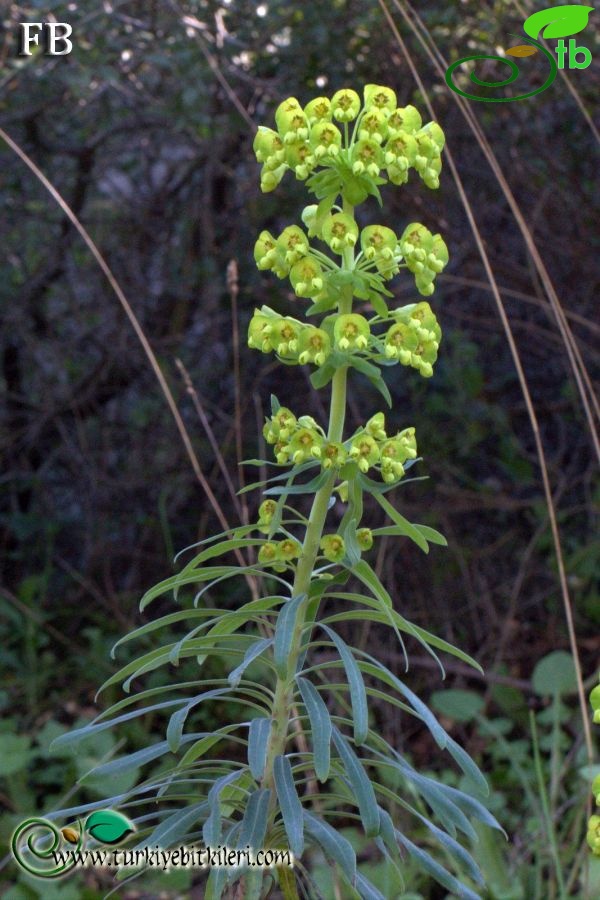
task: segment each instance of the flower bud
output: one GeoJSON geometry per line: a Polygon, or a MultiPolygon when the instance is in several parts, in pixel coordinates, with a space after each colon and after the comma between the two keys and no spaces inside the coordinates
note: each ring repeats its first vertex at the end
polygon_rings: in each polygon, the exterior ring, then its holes
{"type": "Polygon", "coordinates": [[[269,168],[274,169],[284,161],[284,147],[281,138],[276,132],[269,128],[260,125],[253,141],[253,148],[256,158],[259,163],[263,163],[269,168]]]}
{"type": "Polygon", "coordinates": [[[350,313],[337,316],[334,323],[334,340],[337,347],[342,351],[355,350],[364,350],[368,345],[370,334],[369,322],[362,315],[350,313]]]}
{"type": "Polygon", "coordinates": [[[296,141],[286,145],[285,156],[286,163],[299,180],[305,180],[314,168],[317,161],[311,150],[309,144],[303,141],[296,141]]]}
{"type": "Polygon", "coordinates": [[[343,539],[340,535],[334,534],[325,534],[321,540],[320,547],[326,559],[332,562],[341,562],[345,555],[345,544],[343,539]]]}
{"type": "Polygon", "coordinates": [[[262,564],[269,565],[279,561],[280,558],[277,544],[267,540],[260,548],[258,554],[258,562],[262,564]]]}
{"type": "Polygon", "coordinates": [[[248,331],[248,346],[253,349],[256,349],[264,353],[271,352],[273,348],[270,339],[273,323],[273,318],[264,315],[256,311],[250,321],[248,331]]]}
{"type": "Polygon", "coordinates": [[[600,816],[596,815],[592,815],[588,822],[586,839],[589,847],[596,856],[600,856],[600,816]]]}
{"type": "Polygon", "coordinates": [[[349,122],[355,119],[360,110],[361,103],[359,95],[353,89],[342,89],[334,94],[331,101],[331,107],[333,116],[337,121],[344,122],[349,122]]]}
{"type": "Polygon", "coordinates": [[[318,208],[317,204],[312,204],[307,206],[302,210],[301,217],[303,223],[307,229],[309,237],[320,237],[320,229],[317,229],[317,224],[316,226],[318,208]]]}

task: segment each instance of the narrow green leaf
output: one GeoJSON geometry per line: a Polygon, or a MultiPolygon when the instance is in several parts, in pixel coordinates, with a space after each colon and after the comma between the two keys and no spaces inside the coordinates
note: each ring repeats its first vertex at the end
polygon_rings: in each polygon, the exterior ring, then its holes
{"type": "Polygon", "coordinates": [[[448,546],[447,539],[438,531],[428,526],[414,523],[414,526],[423,536],[428,542],[442,546],[448,546]]]}
{"type": "Polygon", "coordinates": [[[378,494],[374,497],[395,524],[401,534],[408,537],[416,543],[426,554],[430,551],[427,542],[421,532],[397,511],[387,499],[382,494],[378,494]]]}
{"type": "Polygon", "coordinates": [[[276,791],[290,848],[296,857],[301,858],[304,848],[303,825],[303,813],[302,806],[295,787],[291,765],[287,756],[277,755],[274,761],[273,772],[276,791]]]}
{"type": "Polygon", "coordinates": [[[349,882],[354,883],[356,876],[356,857],[354,849],[348,840],[323,820],[304,810],[303,814],[305,831],[309,834],[317,845],[321,847],[327,856],[339,865],[349,882]]]}
{"type": "Polygon", "coordinates": [[[302,594],[288,601],[282,606],[277,621],[274,639],[274,659],[276,670],[280,678],[286,678],[288,669],[290,651],[299,610],[307,595],[302,594]]]}
{"type": "Polygon", "coordinates": [[[225,787],[234,783],[245,771],[245,769],[240,769],[222,776],[216,780],[209,791],[207,801],[211,812],[205,821],[203,828],[203,838],[205,845],[216,847],[221,841],[221,809],[220,796],[221,792],[225,787]]]}
{"type": "Polygon", "coordinates": [[[178,749],[181,742],[183,730],[187,717],[191,710],[206,700],[232,693],[229,688],[216,688],[202,693],[189,702],[183,707],[172,714],[167,727],[166,734],[167,742],[172,753],[175,753],[178,749]]]}
{"type": "Polygon", "coordinates": [[[209,811],[209,806],[207,800],[202,802],[178,809],[161,822],[142,843],[138,844],[134,849],[142,849],[146,847],[153,847],[157,845],[163,848],[171,847],[178,842],[182,843],[192,827],[206,818],[209,811]]]}
{"type": "Polygon", "coordinates": [[[397,838],[399,842],[408,852],[410,856],[414,859],[418,866],[429,874],[441,885],[451,891],[463,900],[481,900],[481,896],[473,891],[461,882],[436,861],[425,851],[418,847],[400,832],[396,831],[397,838]]]}
{"type": "Polygon", "coordinates": [[[319,693],[311,682],[299,676],[296,679],[310,722],[312,734],[314,767],[317,778],[323,783],[328,780],[330,769],[330,744],[332,732],[332,725],[330,716],[326,705],[319,693]]]}
{"type": "Polygon", "coordinates": [[[378,808],[374,791],[370,780],[361,762],[351,748],[348,742],[334,725],[333,730],[333,739],[342,761],[352,789],[353,794],[359,809],[366,836],[371,838],[380,832],[380,822],[378,808]]]}
{"type": "Polygon", "coordinates": [[[383,894],[363,875],[359,872],[357,872],[356,881],[356,886],[361,896],[362,900],[386,900],[383,894]]]}
{"type": "Polygon", "coordinates": [[[223,726],[214,732],[207,734],[201,738],[188,749],[179,762],[177,768],[184,769],[192,763],[207,753],[214,745],[227,738],[231,740],[230,733],[240,728],[243,723],[235,723],[225,726],[223,726]]]}
{"type": "Polygon", "coordinates": [[[238,843],[238,848],[245,848],[248,844],[254,850],[260,849],[264,846],[264,842],[268,821],[269,802],[271,793],[270,789],[258,789],[251,794],[248,800],[240,828],[238,843]]]}
{"type": "Polygon", "coordinates": [[[365,742],[368,731],[368,705],[364,682],[362,675],[350,649],[340,636],[332,629],[320,623],[321,627],[328,635],[334,643],[337,649],[344,666],[349,686],[354,722],[354,740],[356,745],[360,745],[365,742]]]}
{"type": "Polygon", "coordinates": [[[258,717],[251,720],[249,728],[248,747],[248,764],[252,775],[258,782],[262,779],[265,767],[269,739],[271,733],[272,719],[264,717],[258,717]]]}
{"type": "Polygon", "coordinates": [[[229,674],[228,679],[232,688],[237,687],[247,667],[265,651],[269,647],[273,644],[273,638],[262,638],[257,641],[246,650],[243,661],[229,674]]]}

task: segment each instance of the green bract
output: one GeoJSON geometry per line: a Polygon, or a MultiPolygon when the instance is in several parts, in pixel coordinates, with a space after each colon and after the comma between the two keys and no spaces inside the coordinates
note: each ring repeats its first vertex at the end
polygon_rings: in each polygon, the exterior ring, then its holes
{"type": "MultiPolygon", "coordinates": [[[[273,191],[290,170],[315,198],[302,211],[302,225],[291,224],[277,237],[262,230],[253,249],[257,269],[290,280],[299,314],[290,317],[264,305],[254,310],[248,325],[248,347],[276,355],[286,366],[311,365],[310,383],[319,391],[331,385],[326,422],[307,414],[308,398],[285,407],[273,396],[262,434],[271,458],[247,461],[260,467],[263,479],[243,490],[262,490],[255,519],[202,542],[178,572],[146,592],[141,606],[174,593],[177,609],[126,638],[144,637],[144,652],[106,681],[135,691],[69,739],[92,738],[101,730],[146,712],[165,717],[165,741],[108,763],[105,772],[160,761],[142,785],[108,801],[131,807],[139,838],[148,846],[203,842],[227,847],[288,848],[298,857],[296,867],[212,869],[202,890],[206,898],[279,896],[291,900],[310,895],[310,865],[321,854],[335,868],[339,896],[371,900],[382,897],[362,871],[353,846],[340,829],[352,824],[374,843],[369,853],[404,871],[423,868],[451,895],[477,900],[478,869],[456,834],[476,835],[468,819],[498,827],[479,799],[415,769],[412,762],[384,739],[368,708],[373,697],[401,720],[404,735],[429,731],[440,753],[448,752],[481,795],[487,788],[478,768],[407,685],[413,675],[347,643],[365,622],[378,643],[397,644],[406,656],[405,636],[436,658],[440,650],[476,667],[468,655],[405,618],[401,595],[389,595],[371,559],[376,538],[382,535],[404,542],[404,557],[446,543],[439,531],[407,520],[387,497],[418,458],[413,425],[392,434],[384,412],[373,411],[352,431],[346,423],[347,393],[361,380],[360,404],[367,403],[371,387],[392,403],[382,372],[398,362],[431,377],[442,334],[430,304],[421,300],[390,311],[388,281],[408,269],[421,295],[433,294],[435,278],[448,262],[446,243],[420,223],[410,223],[399,238],[390,225],[373,223],[360,230],[354,206],[370,198],[382,204],[381,186],[404,183],[414,168],[431,188],[438,185],[444,134],[435,122],[424,125],[415,107],[398,108],[394,90],[372,83],[361,94],[347,87],[304,104],[290,97],[277,107],[274,128],[260,126],[253,143],[263,191],[273,191]],[[200,703],[214,703],[218,726],[210,733],[197,714],[200,703]],[[172,680],[143,687],[145,676],[167,666],[172,680]],[[431,832],[426,846],[415,844],[424,823],[431,832]],[[189,681],[179,681],[177,665],[186,662],[189,681]],[[157,636],[163,626],[169,631],[163,646],[157,636]],[[409,869],[400,853],[412,857],[409,869]]],[[[591,846],[597,847],[598,823],[590,823],[591,846]]]]}

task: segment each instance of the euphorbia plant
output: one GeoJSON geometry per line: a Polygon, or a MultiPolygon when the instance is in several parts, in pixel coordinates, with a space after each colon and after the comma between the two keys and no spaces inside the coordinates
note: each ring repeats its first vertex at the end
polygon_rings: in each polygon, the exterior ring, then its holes
{"type": "Polygon", "coordinates": [[[403,639],[408,636],[433,656],[440,650],[477,666],[469,656],[403,617],[368,560],[376,541],[385,534],[414,542],[421,551],[447,543],[435,529],[409,522],[387,498],[418,458],[414,423],[392,433],[379,409],[350,434],[346,426],[346,390],[350,378],[366,378],[392,404],[381,370],[398,365],[432,376],[442,332],[427,300],[392,309],[388,282],[406,268],[422,297],[432,295],[436,276],[449,260],[444,240],[421,223],[407,223],[400,234],[384,223],[360,227],[355,208],[373,196],[381,204],[380,185],[403,185],[415,169],[429,188],[438,187],[444,134],[434,121],[424,125],[414,106],[399,107],[392,89],[367,84],[363,100],[350,88],[302,105],[294,97],[282,102],[275,114],[276,130],[260,126],[254,142],[263,191],[273,191],[290,170],[317,200],[303,209],[300,224],[289,224],[278,237],[263,230],[254,246],[257,266],[289,281],[305,313],[286,317],[265,306],[255,310],[248,328],[248,347],[277,357],[285,365],[309,365],[314,389],[330,389],[329,421],[318,422],[290,399],[283,406],[275,397],[263,433],[279,472],[252,487],[262,491],[256,522],[208,539],[182,570],[145,593],[142,608],[158,597],[198,584],[193,608],[175,611],[138,629],[124,641],[193,622],[191,631],[165,646],[156,646],[109,679],[107,686],[124,680],[126,691],[146,673],[194,657],[199,667],[197,680],[150,687],[120,701],[89,726],[68,737],[71,741],[151,710],[169,715],[165,741],[94,770],[103,775],[163,758],[162,768],[127,794],[105,801],[129,810],[147,846],[189,843],[202,839],[209,846],[290,848],[296,859],[295,869],[211,869],[204,896],[217,897],[238,880],[246,897],[262,897],[276,881],[287,899],[310,893],[310,852],[317,846],[336,867],[343,897],[382,897],[359,871],[353,846],[337,828],[354,822],[398,872],[399,885],[406,856],[456,895],[473,898],[480,873],[456,836],[475,837],[471,816],[495,827],[496,823],[477,798],[420,773],[370,725],[369,699],[389,705],[393,715],[415,717],[453,758],[474,787],[486,792],[485,781],[475,765],[402,678],[373,655],[350,646],[340,633],[340,625],[369,621],[389,630],[408,660],[403,639]],[[207,600],[215,586],[239,575],[269,587],[233,611],[213,608],[207,600]],[[227,699],[247,710],[246,721],[225,722],[211,733],[193,731],[193,722],[202,703],[227,699]],[[227,679],[202,676],[208,657],[238,658],[227,679]],[[362,511],[366,493],[382,508],[390,524],[374,528],[362,511]],[[245,566],[215,560],[231,552],[255,552],[257,562],[245,566]],[[149,795],[161,800],[162,812],[135,817],[149,795]],[[442,850],[444,865],[416,842],[429,832],[426,844],[442,850]],[[333,509],[335,496],[345,507],[340,521],[333,509]]]}

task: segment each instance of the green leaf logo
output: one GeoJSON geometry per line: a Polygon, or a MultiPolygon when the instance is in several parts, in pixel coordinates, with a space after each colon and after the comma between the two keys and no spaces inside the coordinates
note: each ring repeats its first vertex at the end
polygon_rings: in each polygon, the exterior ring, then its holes
{"type": "Polygon", "coordinates": [[[547,39],[568,37],[584,30],[588,23],[589,13],[595,8],[587,6],[569,4],[554,7],[538,11],[527,18],[524,23],[524,32],[535,40],[540,34],[547,39]]]}
{"type": "Polygon", "coordinates": [[[88,817],[85,823],[85,830],[96,840],[104,844],[114,844],[118,843],[135,830],[134,826],[125,816],[118,812],[111,810],[101,810],[93,813],[88,817]]]}

